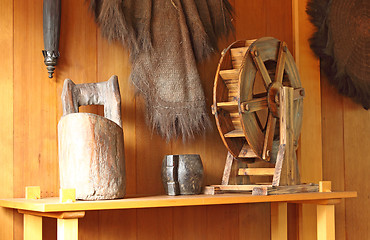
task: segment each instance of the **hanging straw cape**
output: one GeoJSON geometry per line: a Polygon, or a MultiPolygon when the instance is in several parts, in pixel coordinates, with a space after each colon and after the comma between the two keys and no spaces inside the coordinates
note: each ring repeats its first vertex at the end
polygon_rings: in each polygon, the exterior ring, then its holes
{"type": "Polygon", "coordinates": [[[366,109],[370,109],[370,65],[369,61],[370,57],[370,15],[369,11],[370,1],[366,0],[311,0],[307,6],[307,12],[311,17],[311,21],[317,29],[310,41],[312,49],[321,60],[321,65],[329,80],[338,89],[341,94],[352,98],[366,109]]]}
{"type": "Polygon", "coordinates": [[[90,0],[90,9],[94,12],[96,21],[100,26],[103,36],[111,40],[117,40],[129,48],[132,65],[131,80],[138,92],[145,98],[148,123],[168,140],[180,136],[187,138],[204,131],[210,122],[206,109],[205,100],[197,67],[197,62],[204,60],[217,48],[217,38],[227,34],[232,27],[231,18],[231,7],[227,0],[94,0],[90,0]]]}

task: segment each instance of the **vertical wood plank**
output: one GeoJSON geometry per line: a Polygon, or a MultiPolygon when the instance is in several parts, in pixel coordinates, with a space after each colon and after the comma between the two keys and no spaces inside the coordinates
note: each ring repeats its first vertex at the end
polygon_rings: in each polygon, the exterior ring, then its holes
{"type": "Polygon", "coordinates": [[[286,214],[288,214],[287,219],[288,217],[288,239],[290,240],[294,240],[299,239],[299,217],[298,219],[299,213],[299,209],[298,205],[300,204],[294,204],[288,203],[287,209],[288,213],[286,214]]]}
{"type": "Polygon", "coordinates": [[[281,202],[277,203],[271,203],[271,239],[274,240],[286,240],[288,236],[287,231],[288,231],[287,216],[287,203],[281,202]]]}
{"type": "Polygon", "coordinates": [[[314,31],[313,25],[309,22],[307,14],[305,12],[307,0],[301,1],[293,0],[293,9],[297,9],[293,14],[293,20],[294,24],[298,24],[298,31],[294,32],[294,49],[296,61],[303,87],[305,88],[306,94],[304,101],[304,110],[300,144],[299,158],[301,163],[301,176],[302,182],[318,182],[322,177],[322,146],[321,123],[321,103],[320,80],[320,74],[319,59],[317,59],[311,49],[310,49],[308,40],[314,31]]]}
{"type": "Polygon", "coordinates": [[[270,226],[271,223],[270,218],[270,203],[257,203],[255,204],[239,204],[239,240],[247,240],[254,239],[263,240],[267,240],[271,239],[270,236],[271,229],[270,226]]]}
{"type": "Polygon", "coordinates": [[[42,222],[43,226],[42,231],[43,240],[44,239],[52,240],[57,239],[57,220],[53,218],[51,218],[43,217],[42,222]]]}
{"type": "Polygon", "coordinates": [[[173,209],[173,225],[174,227],[173,238],[175,240],[202,239],[206,239],[206,207],[202,206],[195,206],[193,207],[177,207],[173,209]]]}
{"type": "Polygon", "coordinates": [[[287,43],[288,49],[293,50],[293,42],[292,19],[292,1],[288,0],[281,1],[271,0],[266,0],[266,12],[267,10],[266,17],[266,32],[267,32],[266,36],[274,37],[287,43]]]}
{"type": "Polygon", "coordinates": [[[133,240],[137,239],[137,234],[136,230],[137,224],[136,218],[137,210],[135,209],[128,210],[121,210],[105,211],[101,211],[99,217],[99,222],[95,223],[94,228],[99,227],[99,239],[104,240],[113,240],[128,239],[133,240]]]}
{"type": "MultiPolygon", "coordinates": [[[[110,76],[117,75],[119,83],[121,98],[122,126],[124,134],[125,165],[126,171],[126,195],[131,195],[136,193],[136,134],[135,123],[136,119],[135,96],[134,89],[129,79],[131,67],[129,60],[128,52],[124,49],[120,43],[114,42],[109,42],[101,37],[101,34],[98,30],[97,45],[97,81],[99,82],[108,80],[110,76]]],[[[121,239],[123,235],[128,239],[136,239],[136,210],[126,210],[122,211],[105,211],[99,213],[99,217],[100,239],[121,239]]]]}
{"type": "Polygon", "coordinates": [[[350,190],[359,192],[357,198],[346,201],[345,205],[346,227],[346,234],[349,239],[370,239],[370,230],[370,212],[369,208],[370,200],[369,196],[370,188],[369,178],[370,160],[368,149],[370,145],[370,111],[366,111],[360,105],[356,104],[349,98],[344,98],[344,117],[343,115],[344,137],[345,175],[345,190],[350,190]]]}
{"type": "MultiPolygon", "coordinates": [[[[63,83],[66,78],[70,78],[76,84],[97,82],[97,27],[91,14],[88,10],[88,6],[86,1],[80,0],[76,1],[70,0],[63,0],[62,5],[61,25],[59,51],[61,55],[55,73],[55,80],[57,83],[57,120],[58,122],[63,112],[60,98],[63,87],[63,83]]],[[[102,108],[95,106],[84,106],[80,108],[80,112],[88,112],[97,114],[101,113],[102,108]]]]}
{"type": "Polygon", "coordinates": [[[60,240],[78,240],[78,219],[57,219],[58,235],[57,239],[60,240]]]}
{"type": "MultiPolygon", "coordinates": [[[[76,1],[72,0],[62,0],[62,10],[60,40],[59,50],[61,54],[55,76],[57,84],[57,107],[56,105],[57,112],[56,116],[58,122],[62,114],[62,106],[60,98],[63,86],[63,83],[66,78],[70,78],[75,84],[98,82],[97,75],[97,27],[85,1],[81,0],[76,1]]],[[[99,212],[95,211],[87,212],[85,217],[79,221],[80,230],[79,239],[86,239],[92,240],[99,239],[99,212]]],[[[95,106],[80,107],[80,112],[88,112],[102,115],[102,108],[95,106]]]]}
{"type": "MultiPolygon", "coordinates": [[[[100,215],[99,211],[87,211],[85,217],[78,220],[79,230],[78,239],[81,240],[92,240],[94,239],[99,240],[102,238],[99,238],[100,234],[100,215]]],[[[119,222],[118,222],[114,224],[119,224],[119,222]]]]}
{"type": "MultiPolygon", "coordinates": [[[[58,176],[57,146],[56,137],[56,100],[56,84],[55,79],[49,79],[46,69],[44,65],[41,51],[43,48],[42,0],[27,2],[18,0],[14,0],[14,95],[13,101],[14,117],[14,165],[13,174],[14,184],[13,191],[14,197],[24,197],[24,190],[25,186],[36,185],[41,187],[41,197],[48,197],[57,196],[59,187],[58,176]]],[[[18,239],[22,238],[23,232],[20,227],[14,227],[14,238],[18,239]]],[[[18,214],[14,214],[14,225],[22,226],[21,218],[18,214]]],[[[45,231],[53,228],[45,227],[45,231]]]]}
{"type": "Polygon", "coordinates": [[[153,130],[146,124],[145,117],[145,109],[146,109],[143,98],[140,96],[136,96],[136,122],[135,126],[136,130],[136,165],[137,169],[136,174],[136,178],[137,194],[164,194],[164,191],[161,180],[161,166],[164,155],[171,154],[171,145],[163,139],[153,130]]]}
{"type": "Polygon", "coordinates": [[[257,39],[266,36],[267,25],[266,12],[266,0],[250,1],[239,0],[235,0],[235,12],[236,18],[235,22],[236,30],[236,39],[257,39]]]}
{"type": "MultiPolygon", "coordinates": [[[[3,56],[0,66],[0,107],[1,111],[0,118],[0,165],[2,168],[2,172],[0,175],[0,186],[3,186],[0,190],[0,198],[9,198],[13,197],[13,69],[13,61],[14,47],[13,43],[14,39],[13,28],[13,0],[0,1],[0,27],[1,31],[0,38],[0,51],[3,56]]],[[[2,226],[0,229],[0,239],[13,239],[13,210],[2,208],[0,210],[0,225],[2,226]]]]}
{"type": "Polygon", "coordinates": [[[152,239],[153,240],[167,240],[165,239],[171,240],[174,238],[173,233],[173,208],[152,208],[148,209],[137,209],[137,239],[140,240],[152,239]]]}
{"type": "MultiPolygon", "coordinates": [[[[304,100],[304,110],[302,128],[298,154],[301,178],[301,182],[313,182],[318,183],[322,178],[322,162],[321,107],[320,76],[319,60],[314,55],[309,46],[308,40],[314,31],[313,25],[309,22],[307,14],[305,12],[307,0],[302,1],[292,0],[293,18],[293,40],[295,60],[300,74],[302,85],[307,93],[304,100]]],[[[316,224],[315,226],[316,215],[315,206],[305,205],[300,205],[299,229],[300,239],[314,239],[316,236],[316,224]]]]}
{"type": "Polygon", "coordinates": [[[317,205],[317,239],[320,240],[335,240],[335,215],[334,217],[335,206],[333,205],[317,205]]]}
{"type": "Polygon", "coordinates": [[[57,157],[56,130],[56,85],[54,80],[50,80],[45,72],[41,55],[41,50],[43,49],[42,30],[42,1],[32,2],[27,2],[15,0],[14,3],[14,44],[14,66],[18,66],[14,69],[14,163],[18,168],[14,168],[14,197],[24,197],[24,186],[35,185],[41,186],[41,197],[51,197],[57,194],[58,187],[57,182],[58,176],[57,172],[58,166],[57,157]]]}
{"type": "MultiPolygon", "coordinates": [[[[334,87],[330,85],[324,74],[322,72],[321,77],[322,78],[321,85],[322,107],[322,126],[323,132],[322,131],[323,150],[323,179],[332,181],[332,191],[345,191],[345,181],[344,168],[345,164],[344,151],[345,147],[344,146],[343,105],[343,99],[334,87]]],[[[335,219],[336,229],[335,227],[336,235],[336,239],[341,240],[346,239],[345,215],[345,200],[336,205],[335,219]]]]}
{"type": "Polygon", "coordinates": [[[239,239],[238,222],[238,205],[219,205],[217,206],[207,206],[207,233],[205,239],[210,240],[222,240],[226,239],[230,240],[239,239]]]}
{"type": "Polygon", "coordinates": [[[42,240],[42,217],[38,216],[28,215],[30,214],[24,214],[23,219],[24,217],[24,240],[42,240]]]}

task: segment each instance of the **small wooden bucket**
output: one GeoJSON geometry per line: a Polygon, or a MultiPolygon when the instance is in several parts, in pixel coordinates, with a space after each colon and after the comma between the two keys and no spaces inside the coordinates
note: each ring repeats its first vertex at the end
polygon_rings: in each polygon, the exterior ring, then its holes
{"type": "Polygon", "coordinates": [[[60,182],[61,188],[76,188],[76,199],[90,200],[123,198],[126,190],[124,149],[123,131],[121,127],[120,100],[117,76],[113,76],[109,81],[103,83],[83,84],[75,85],[71,80],[67,79],[64,85],[62,96],[64,115],[60,120],[58,126],[59,161],[60,175],[60,182]],[[82,105],[85,101],[91,104],[104,103],[105,109],[105,117],[89,113],[78,113],[78,106],[82,105]],[[87,96],[80,96],[75,94],[84,94],[87,96]],[[117,97],[110,97],[112,94],[117,97]],[[102,93],[107,94],[102,96],[102,93]],[[110,119],[106,118],[107,115],[110,119]]]}

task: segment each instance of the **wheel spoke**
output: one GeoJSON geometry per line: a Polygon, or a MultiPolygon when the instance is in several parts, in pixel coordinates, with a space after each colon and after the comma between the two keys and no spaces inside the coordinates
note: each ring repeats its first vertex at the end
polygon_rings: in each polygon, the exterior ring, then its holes
{"type": "Polygon", "coordinates": [[[268,88],[271,83],[272,82],[265,65],[256,48],[254,48],[251,50],[252,52],[253,59],[257,68],[261,74],[262,77],[264,81],[265,88],[268,89],[268,88]]]}
{"type": "Polygon", "coordinates": [[[283,75],[284,75],[285,63],[287,47],[285,42],[281,42],[280,45],[279,51],[278,58],[275,75],[275,82],[277,82],[282,83],[283,75]]]}
{"type": "Polygon", "coordinates": [[[275,131],[276,121],[276,117],[275,119],[270,111],[268,115],[267,125],[266,129],[264,142],[262,156],[263,159],[266,160],[270,158],[271,148],[272,150],[273,139],[275,131]]]}
{"type": "Polygon", "coordinates": [[[266,97],[262,97],[253,99],[246,102],[242,103],[244,113],[245,112],[254,112],[262,110],[268,108],[267,97],[266,95],[266,97]]]}

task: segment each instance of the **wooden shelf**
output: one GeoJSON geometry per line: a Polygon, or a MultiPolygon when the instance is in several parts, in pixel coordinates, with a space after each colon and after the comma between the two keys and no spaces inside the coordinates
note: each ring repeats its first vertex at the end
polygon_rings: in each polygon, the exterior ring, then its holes
{"type": "Polygon", "coordinates": [[[60,203],[58,198],[49,198],[34,200],[27,200],[23,198],[4,199],[0,199],[0,206],[2,207],[18,209],[41,212],[57,212],[74,211],[97,210],[124,209],[144,208],[169,207],[204,205],[237,204],[242,203],[280,202],[314,201],[333,199],[352,198],[357,196],[357,192],[317,192],[315,193],[309,193],[291,194],[264,196],[253,196],[250,194],[233,194],[207,195],[154,196],[130,198],[115,200],[83,201],[77,201],[73,203],[60,203]]]}
{"type": "MultiPolygon", "coordinates": [[[[276,195],[258,196],[253,196],[249,194],[226,194],[214,195],[162,196],[135,197],[117,200],[85,201],[78,201],[71,203],[60,203],[58,198],[50,198],[30,200],[22,198],[4,199],[0,199],[0,206],[8,208],[18,209],[18,212],[24,215],[23,219],[24,223],[23,227],[24,237],[25,240],[34,239],[42,239],[42,217],[57,218],[57,229],[58,239],[63,240],[78,240],[78,219],[85,217],[85,211],[95,210],[129,209],[144,208],[167,207],[194,206],[209,205],[250,203],[271,203],[271,239],[277,239],[282,240],[287,239],[287,219],[287,203],[310,204],[317,204],[317,215],[318,237],[322,234],[326,236],[328,232],[334,236],[335,231],[334,216],[334,205],[340,202],[342,198],[352,198],[357,196],[357,192],[315,192],[313,193],[307,193],[276,195]],[[323,218],[320,216],[330,216],[323,218]],[[279,228],[279,232],[274,230],[279,228]]],[[[334,239],[325,237],[320,239],[334,239]]]]}

